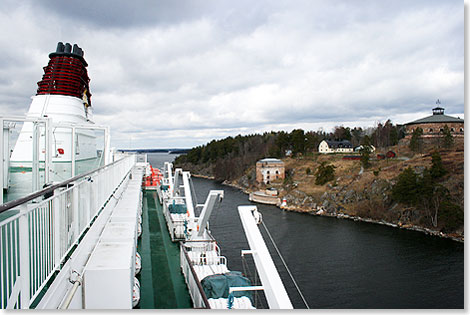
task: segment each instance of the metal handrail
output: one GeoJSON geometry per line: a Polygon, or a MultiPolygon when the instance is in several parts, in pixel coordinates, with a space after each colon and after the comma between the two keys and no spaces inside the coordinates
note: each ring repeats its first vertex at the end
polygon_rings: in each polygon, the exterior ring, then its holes
{"type": "Polygon", "coordinates": [[[186,250],[183,244],[180,241],[180,247],[182,251],[183,252],[187,263],[194,278],[198,288],[199,292],[200,293],[206,309],[210,309],[210,305],[206,295],[198,278],[196,271],[195,271],[192,263],[187,251],[186,250]]]}
{"type": "Polygon", "coordinates": [[[86,173],[82,174],[76,176],[59,183],[49,186],[39,191],[30,194],[24,197],[18,198],[18,199],[7,202],[0,205],[0,213],[2,213],[13,208],[44,195],[53,191],[58,188],[65,187],[69,184],[87,176],[89,176],[95,173],[111,166],[125,159],[125,156],[123,158],[86,173]]]}
{"type": "Polygon", "coordinates": [[[5,205],[3,207],[14,207],[14,203],[24,202],[14,209],[19,212],[0,222],[0,251],[2,258],[0,265],[2,280],[0,284],[0,308],[29,308],[36,301],[47,284],[54,276],[73,249],[103,208],[114,195],[117,188],[129,177],[129,173],[136,162],[134,156],[125,157],[91,172],[77,176],[5,205]],[[27,203],[32,199],[58,187],[66,187],[66,189],[58,189],[48,198],[36,203],[27,203]]]}

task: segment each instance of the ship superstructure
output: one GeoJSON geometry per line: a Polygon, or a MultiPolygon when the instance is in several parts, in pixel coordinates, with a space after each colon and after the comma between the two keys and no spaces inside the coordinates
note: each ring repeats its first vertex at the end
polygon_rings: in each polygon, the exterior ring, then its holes
{"type": "Polygon", "coordinates": [[[31,121],[37,119],[49,120],[52,125],[50,173],[46,175],[51,183],[64,180],[85,171],[96,167],[101,163],[102,151],[97,152],[96,136],[95,131],[99,126],[94,125],[91,102],[91,96],[89,84],[90,80],[86,69],[88,65],[84,58],[84,52],[78,45],[59,42],[56,51],[49,55],[49,62],[44,68],[43,78],[38,83],[38,87],[36,95],[32,97],[32,101],[26,116],[27,121],[23,125],[9,160],[11,172],[9,187],[21,186],[22,182],[31,182],[31,172],[35,158],[42,168],[46,160],[47,142],[45,138],[46,132],[45,124],[36,125],[31,121]],[[72,163],[76,164],[73,170],[72,163]],[[33,149],[37,146],[37,152],[33,149]],[[33,142],[37,139],[37,143],[33,142]]]}
{"type": "MultiPolygon", "coordinates": [[[[157,270],[161,289],[157,295],[165,295],[164,278],[175,284],[182,295],[174,296],[175,300],[182,300],[182,307],[250,309],[255,307],[250,292],[264,290],[269,306],[275,308],[292,308],[277,272],[263,263],[268,260],[259,238],[255,241],[261,248],[248,250],[244,254],[261,255],[262,259],[254,259],[263,285],[252,285],[249,279],[239,272],[229,270],[227,262],[209,229],[209,218],[217,202],[223,198],[223,190],[211,190],[204,204],[194,204],[190,173],[166,163],[163,172],[155,172],[148,163],[146,155],[122,154],[109,150],[109,128],[95,125],[91,119],[91,101],[83,51],[76,45],[58,43],[56,52],[49,55],[50,59],[26,117],[0,117],[4,132],[0,138],[0,156],[4,156],[4,163],[0,167],[0,184],[10,191],[26,187],[25,196],[0,204],[0,308],[5,309],[131,309],[139,306],[141,298],[141,282],[146,281],[150,262],[158,261],[167,268],[157,270]],[[157,239],[149,236],[152,228],[165,227],[164,219],[169,232],[168,242],[157,248],[157,239]],[[9,150],[10,125],[12,121],[24,123],[11,156],[9,150]],[[95,148],[95,130],[105,131],[105,144],[101,153],[95,148]],[[80,170],[77,163],[92,159],[102,160],[90,170],[80,170]],[[162,204],[160,212],[149,213],[156,198],[155,187],[162,204]],[[266,269],[274,282],[264,279],[266,269]],[[281,296],[270,297],[272,291],[281,292],[281,296]],[[150,187],[144,194],[142,188],[148,182],[150,187]]],[[[260,218],[256,211],[249,210],[248,218],[242,221],[252,221],[260,218]]],[[[152,294],[144,291],[147,302],[152,294]]]]}

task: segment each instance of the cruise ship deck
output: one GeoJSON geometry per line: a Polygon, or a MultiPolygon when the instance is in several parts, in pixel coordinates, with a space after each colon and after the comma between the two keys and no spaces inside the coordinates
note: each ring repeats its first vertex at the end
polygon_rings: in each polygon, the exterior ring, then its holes
{"type": "Polygon", "coordinates": [[[141,298],[138,308],[145,309],[166,309],[191,308],[192,304],[183,276],[180,270],[179,253],[179,244],[171,242],[162,211],[162,206],[159,202],[155,191],[145,191],[143,197],[142,232],[142,236],[138,244],[138,250],[142,258],[142,269],[139,276],[141,284],[141,298]]]}

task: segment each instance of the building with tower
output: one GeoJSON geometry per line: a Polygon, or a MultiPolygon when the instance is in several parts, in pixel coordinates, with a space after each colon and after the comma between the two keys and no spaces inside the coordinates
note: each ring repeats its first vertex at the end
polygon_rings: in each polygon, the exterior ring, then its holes
{"type": "Polygon", "coordinates": [[[422,138],[433,138],[442,136],[442,133],[446,124],[449,129],[452,136],[459,138],[464,136],[464,120],[457,117],[449,116],[444,114],[444,108],[440,107],[440,102],[439,99],[436,103],[438,106],[432,109],[433,115],[422,118],[405,124],[405,139],[411,139],[412,134],[417,128],[421,128],[423,132],[422,138]]]}

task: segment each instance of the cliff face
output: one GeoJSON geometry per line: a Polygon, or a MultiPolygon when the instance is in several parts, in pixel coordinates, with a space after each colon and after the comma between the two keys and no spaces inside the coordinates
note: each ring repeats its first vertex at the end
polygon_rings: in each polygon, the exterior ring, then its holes
{"type": "MultiPolygon", "coordinates": [[[[463,239],[463,226],[453,227],[451,231],[447,230],[443,222],[438,222],[437,227],[433,224],[429,213],[419,208],[405,205],[394,201],[391,195],[392,188],[396,183],[398,175],[409,166],[420,176],[431,166],[431,153],[414,155],[404,146],[390,148],[397,153],[398,157],[393,159],[377,160],[371,160],[371,165],[367,170],[361,167],[360,161],[348,160],[343,160],[341,155],[325,155],[315,154],[309,157],[287,158],[283,159],[286,169],[286,180],[274,182],[269,186],[276,188],[279,192],[279,196],[286,199],[289,210],[309,213],[367,220],[428,231],[434,235],[444,231],[449,235],[458,239],[463,239]],[[335,175],[333,180],[324,185],[315,185],[315,171],[322,161],[335,166],[335,175]]],[[[464,199],[464,153],[462,144],[448,150],[440,150],[443,165],[448,173],[438,182],[449,191],[451,201],[463,211],[464,199]]],[[[238,187],[249,193],[267,187],[255,182],[254,165],[245,171],[244,175],[236,179],[225,183],[238,187]]],[[[207,176],[213,176],[210,166],[190,166],[191,171],[207,176]]]]}

